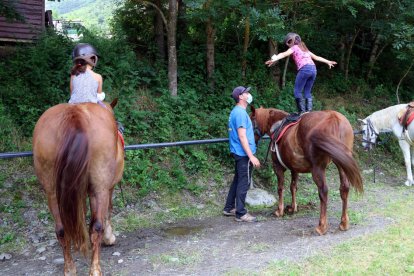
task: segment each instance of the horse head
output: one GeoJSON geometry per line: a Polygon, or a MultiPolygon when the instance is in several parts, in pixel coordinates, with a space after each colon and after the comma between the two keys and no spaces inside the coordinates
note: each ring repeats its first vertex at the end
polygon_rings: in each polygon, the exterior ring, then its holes
{"type": "Polygon", "coordinates": [[[365,118],[367,119],[357,119],[360,123],[360,127],[362,135],[362,145],[365,150],[371,150],[376,143],[379,134],[369,117],[365,118]]]}
{"type": "Polygon", "coordinates": [[[256,144],[260,138],[266,134],[271,135],[270,131],[273,124],[281,120],[289,114],[284,111],[272,108],[265,108],[261,107],[257,109],[251,104],[251,112],[250,117],[253,125],[255,136],[256,144]]]}

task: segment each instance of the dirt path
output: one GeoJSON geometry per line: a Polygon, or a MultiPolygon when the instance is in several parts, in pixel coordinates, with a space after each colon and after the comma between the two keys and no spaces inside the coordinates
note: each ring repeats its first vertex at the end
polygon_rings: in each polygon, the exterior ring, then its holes
{"type": "MultiPolygon", "coordinates": [[[[299,214],[292,216],[286,216],[282,219],[273,217],[270,211],[255,214],[260,216],[260,222],[252,224],[238,223],[231,218],[220,216],[198,220],[194,219],[172,224],[164,225],[160,228],[145,229],[129,233],[118,234],[116,246],[103,247],[101,259],[102,268],[106,275],[221,275],[226,273],[235,274],[259,272],[264,269],[272,262],[285,260],[298,261],[318,253],[328,252],[332,247],[353,238],[379,231],[387,225],[392,224],[392,219],[379,216],[371,211],[384,203],[384,197],[391,198],[401,190],[399,185],[393,183],[379,189],[373,184],[365,186],[365,196],[354,199],[350,202],[349,210],[364,215],[362,219],[351,225],[349,231],[343,232],[338,230],[341,205],[339,195],[330,195],[329,216],[330,230],[325,236],[316,236],[314,229],[318,222],[319,205],[307,210],[299,208],[299,214]]],[[[8,261],[0,262],[0,275],[61,275],[63,270],[62,252],[52,233],[36,237],[37,244],[28,250],[8,261]]],[[[79,275],[87,275],[89,266],[85,258],[75,255],[79,275]]]]}

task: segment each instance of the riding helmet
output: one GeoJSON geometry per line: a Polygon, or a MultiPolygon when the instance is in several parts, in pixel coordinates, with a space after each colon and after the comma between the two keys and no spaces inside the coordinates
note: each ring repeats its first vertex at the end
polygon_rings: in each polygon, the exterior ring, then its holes
{"type": "Polygon", "coordinates": [[[84,60],[89,64],[94,67],[96,66],[98,59],[98,54],[95,48],[91,45],[87,43],[80,43],[75,46],[75,47],[72,52],[72,59],[75,63],[75,61],[80,59],[84,60]]]}
{"type": "Polygon", "coordinates": [[[294,45],[298,45],[301,41],[301,37],[296,33],[288,33],[285,38],[284,41],[284,42],[288,47],[292,47],[294,45]]]}

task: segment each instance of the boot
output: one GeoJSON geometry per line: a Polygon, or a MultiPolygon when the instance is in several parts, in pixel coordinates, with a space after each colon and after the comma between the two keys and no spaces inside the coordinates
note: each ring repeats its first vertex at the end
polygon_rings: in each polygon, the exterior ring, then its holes
{"type": "Polygon", "coordinates": [[[306,105],[306,112],[312,111],[313,103],[313,102],[312,98],[307,98],[305,99],[306,105]]]}
{"type": "Polygon", "coordinates": [[[299,114],[301,114],[305,112],[305,104],[303,99],[301,98],[295,98],[297,109],[299,114]]]}

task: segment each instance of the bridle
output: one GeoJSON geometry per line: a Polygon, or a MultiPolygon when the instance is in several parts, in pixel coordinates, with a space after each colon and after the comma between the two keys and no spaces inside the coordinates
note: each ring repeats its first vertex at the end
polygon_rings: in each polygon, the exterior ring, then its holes
{"type": "MultiPolygon", "coordinates": [[[[257,147],[259,144],[260,139],[265,135],[260,131],[260,129],[257,123],[256,119],[255,119],[253,120],[252,121],[254,134],[258,136],[259,137],[257,141],[257,147]]],[[[272,142],[270,142],[268,148],[265,159],[263,165],[264,166],[265,166],[267,161],[268,157],[271,147],[272,142]]],[[[272,138],[271,136],[271,140],[273,140],[272,138]]]]}
{"type": "Polygon", "coordinates": [[[258,136],[259,138],[257,142],[257,144],[258,144],[260,140],[264,135],[265,134],[262,134],[259,127],[258,126],[256,119],[255,119],[253,120],[252,121],[254,134],[258,136]]]}
{"type": "Polygon", "coordinates": [[[363,137],[362,142],[366,143],[365,149],[370,149],[371,147],[371,146],[375,145],[379,134],[375,129],[371,120],[369,118],[366,120],[366,124],[364,121],[364,128],[362,131],[363,137]],[[371,141],[371,136],[372,136],[375,135],[374,138],[374,142],[371,141]],[[366,137],[366,139],[363,138],[366,137]],[[366,125],[366,130],[365,128],[366,125]]]}

